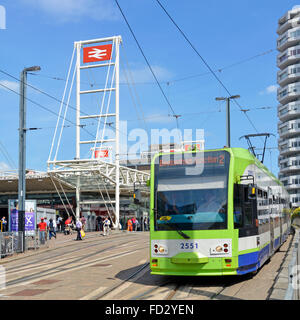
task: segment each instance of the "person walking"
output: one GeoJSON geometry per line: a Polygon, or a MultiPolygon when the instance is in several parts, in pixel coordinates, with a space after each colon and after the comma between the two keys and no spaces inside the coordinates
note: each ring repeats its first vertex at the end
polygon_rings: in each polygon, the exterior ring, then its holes
{"type": "Polygon", "coordinates": [[[76,240],[82,240],[81,234],[82,224],[80,220],[78,219],[77,218],[76,225],[77,236],[76,240]]]}
{"type": "Polygon", "coordinates": [[[135,232],[137,228],[137,221],[135,217],[133,217],[132,220],[132,230],[135,232]]]}
{"type": "Polygon", "coordinates": [[[44,223],[45,221],[47,228],[46,226],[45,239],[46,241],[48,238],[49,223],[49,220],[48,222],[47,217],[44,217],[44,223]]]}
{"type": "Polygon", "coordinates": [[[7,221],[4,215],[2,219],[1,218],[1,223],[2,227],[1,230],[2,232],[6,232],[7,230],[7,221]]]}
{"type": "Polygon", "coordinates": [[[103,232],[104,230],[103,234],[104,236],[109,235],[110,227],[110,220],[106,217],[103,223],[103,232]]]}
{"type": "Polygon", "coordinates": [[[49,239],[50,241],[52,237],[55,237],[56,239],[56,234],[54,224],[54,220],[51,218],[49,221],[49,239]]]}
{"type": "Polygon", "coordinates": [[[57,219],[57,229],[59,232],[63,231],[62,228],[62,217],[59,216],[57,219]]]}
{"type": "Polygon", "coordinates": [[[82,218],[80,220],[82,224],[82,229],[85,230],[86,223],[86,219],[83,215],[82,218]]]}
{"type": "Polygon", "coordinates": [[[144,217],[144,231],[148,231],[148,221],[147,217],[144,217]]]}
{"type": "Polygon", "coordinates": [[[39,234],[39,238],[40,244],[45,244],[47,228],[47,225],[45,221],[44,223],[44,218],[41,218],[41,222],[38,225],[39,234]]]}
{"type": "Polygon", "coordinates": [[[56,239],[57,224],[56,219],[55,221],[55,217],[53,220],[53,224],[54,232],[53,230],[54,234],[54,235],[56,239]]]}
{"type": "Polygon", "coordinates": [[[127,226],[127,231],[128,231],[132,232],[133,230],[133,226],[132,219],[128,219],[127,224],[128,228],[127,226]]]}
{"type": "Polygon", "coordinates": [[[97,224],[97,231],[102,231],[103,227],[103,224],[101,216],[97,216],[96,220],[97,224]]]}

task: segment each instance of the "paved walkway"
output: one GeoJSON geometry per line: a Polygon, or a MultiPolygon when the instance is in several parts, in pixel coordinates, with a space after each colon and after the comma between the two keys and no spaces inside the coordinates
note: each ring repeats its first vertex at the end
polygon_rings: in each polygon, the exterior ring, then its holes
{"type": "Polygon", "coordinates": [[[50,239],[49,245],[35,251],[28,251],[23,254],[19,254],[0,260],[5,271],[6,285],[0,292],[0,299],[9,300],[74,300],[87,299],[91,293],[99,292],[120,282],[137,267],[143,264],[148,260],[149,236],[148,232],[131,233],[116,231],[107,237],[98,232],[87,233],[83,241],[74,241],[76,234],[68,235],[58,234],[56,239],[50,239]]]}
{"type": "MultiPolygon", "coordinates": [[[[82,300],[95,299],[108,290],[119,285],[127,290],[120,292],[114,291],[114,299],[130,299],[145,290],[151,290],[156,287],[165,290],[163,283],[168,278],[149,274],[149,270],[143,269],[143,274],[138,281],[126,280],[149,261],[149,232],[139,232],[113,231],[111,235],[105,237],[99,232],[88,232],[83,241],[76,241],[76,232],[71,235],[57,234],[57,239],[51,239],[46,246],[36,251],[32,250],[0,260],[6,279],[6,286],[0,292],[0,300],[82,300]]],[[[269,263],[265,264],[255,276],[238,278],[236,277],[226,278],[227,283],[217,298],[221,299],[264,300],[284,299],[287,286],[286,266],[289,262],[290,253],[293,246],[291,242],[291,235],[271,259],[269,263]]],[[[219,290],[223,284],[225,278],[203,277],[194,277],[192,290],[187,300],[201,300],[209,299],[211,290],[219,290]]],[[[149,299],[160,299],[158,294],[149,299]]],[[[175,281],[179,279],[171,278],[175,281]]]]}

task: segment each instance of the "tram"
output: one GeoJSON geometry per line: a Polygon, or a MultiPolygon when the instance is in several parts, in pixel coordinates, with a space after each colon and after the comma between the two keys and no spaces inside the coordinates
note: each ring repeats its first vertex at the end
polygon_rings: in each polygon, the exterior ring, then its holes
{"type": "Polygon", "coordinates": [[[214,150],[171,153],[161,153],[154,156],[151,165],[150,194],[150,261],[151,273],[161,275],[204,276],[239,275],[249,273],[254,273],[269,259],[288,237],[290,225],[289,211],[290,207],[288,194],[280,181],[255,157],[248,150],[240,148],[224,148],[214,150]]]}

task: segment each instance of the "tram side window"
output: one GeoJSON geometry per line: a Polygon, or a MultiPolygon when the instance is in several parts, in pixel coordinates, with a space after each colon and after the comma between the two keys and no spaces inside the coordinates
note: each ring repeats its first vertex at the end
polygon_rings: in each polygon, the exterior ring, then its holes
{"type": "Polygon", "coordinates": [[[251,201],[248,197],[248,187],[246,186],[244,186],[244,209],[243,207],[244,215],[244,227],[247,227],[252,226],[253,222],[253,210],[251,201]]]}
{"type": "Polygon", "coordinates": [[[243,189],[241,185],[235,184],[234,187],[234,227],[237,228],[242,228],[243,224],[242,206],[243,196],[243,189]]]}

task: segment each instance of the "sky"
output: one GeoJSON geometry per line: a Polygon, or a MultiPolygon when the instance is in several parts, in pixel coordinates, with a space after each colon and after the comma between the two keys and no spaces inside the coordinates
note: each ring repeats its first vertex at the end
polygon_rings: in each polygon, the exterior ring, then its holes
{"type": "MultiPolygon", "coordinates": [[[[258,132],[275,134],[268,139],[268,147],[274,148],[266,151],[265,165],[277,175],[278,171],[277,130],[277,99],[276,32],[278,19],[299,3],[295,1],[248,0],[238,1],[159,0],[201,56],[194,51],[155,0],[117,0],[166,96],[161,91],[150,71],[114,0],[9,0],[0,2],[5,9],[6,29],[0,29],[2,48],[0,52],[0,83],[18,93],[20,73],[26,67],[38,65],[42,70],[28,75],[28,83],[57,99],[53,99],[29,87],[27,93],[27,128],[41,128],[37,130],[27,131],[27,151],[26,168],[43,171],[47,170],[47,164],[59,110],[66,79],[75,41],[109,37],[119,35],[123,38],[120,53],[120,119],[127,122],[127,134],[136,129],[144,129],[150,134],[151,129],[176,128],[176,121],[172,114],[180,115],[178,122],[179,129],[204,129],[205,149],[224,147],[226,143],[226,105],[224,101],[216,101],[215,97],[225,97],[229,94],[209,70],[208,65],[232,95],[241,95],[238,104],[231,100],[231,146],[248,148],[247,142],[239,137],[258,132]],[[135,86],[127,86],[126,77],[130,72],[135,86]],[[249,120],[239,108],[248,109],[249,120]]],[[[18,165],[19,131],[19,95],[0,86],[0,99],[2,111],[0,119],[0,170],[16,169],[18,165]]],[[[64,128],[61,147],[58,154],[58,160],[74,159],[75,154],[75,125],[64,128]]],[[[105,81],[102,75],[96,73],[81,79],[91,86],[105,81]]],[[[99,102],[98,98],[87,98],[82,109],[89,113],[88,107],[99,102]]],[[[67,115],[68,123],[75,122],[75,111],[69,108],[67,115]]],[[[264,143],[257,137],[252,144],[260,149],[264,143]]],[[[92,132],[96,131],[97,125],[91,124],[85,128],[92,132]]],[[[71,96],[70,105],[75,106],[74,92],[71,96]]]]}

